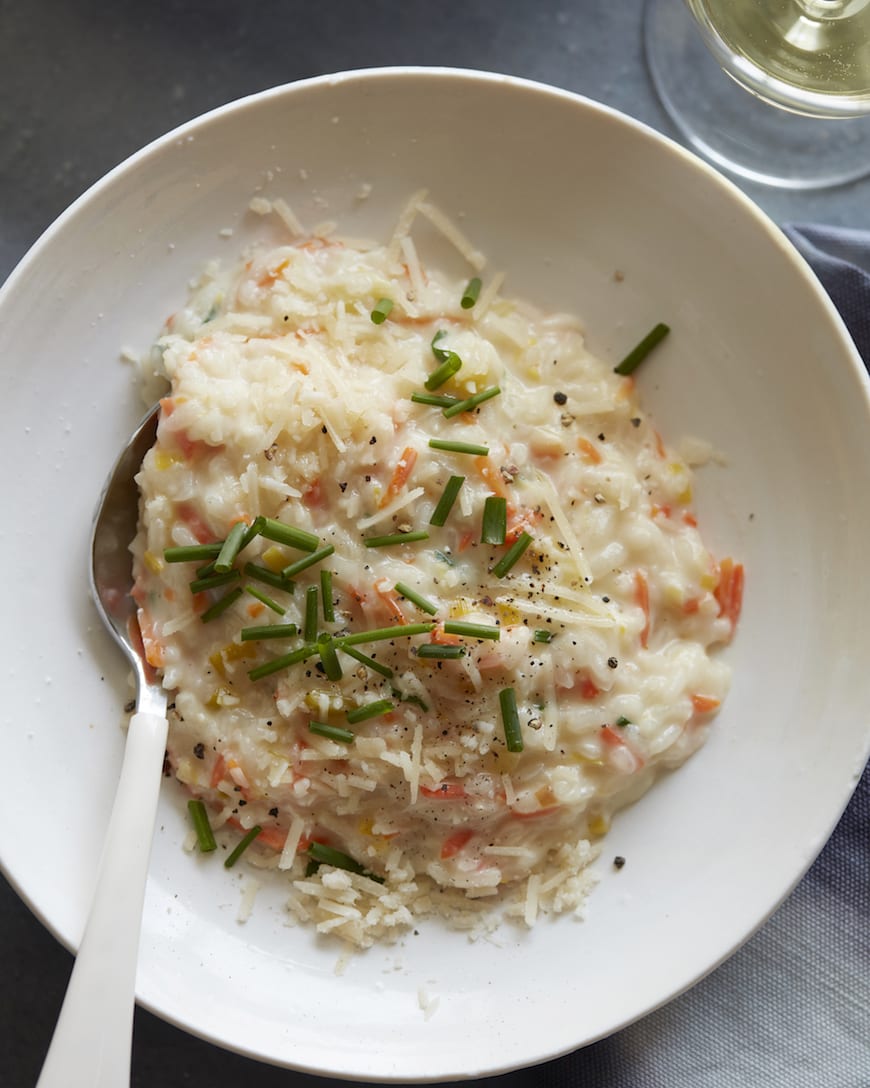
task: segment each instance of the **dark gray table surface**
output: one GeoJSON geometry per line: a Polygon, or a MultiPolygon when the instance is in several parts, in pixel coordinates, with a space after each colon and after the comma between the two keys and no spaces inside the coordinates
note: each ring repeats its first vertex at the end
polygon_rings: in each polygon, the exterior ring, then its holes
{"type": "MultiPolygon", "coordinates": [[[[648,81],[641,46],[641,0],[602,3],[591,0],[475,0],[437,5],[387,0],[309,4],[276,0],[155,0],[151,3],[90,0],[0,0],[0,282],[52,220],[96,179],[141,146],[176,125],[222,103],[267,87],[326,72],[393,64],[451,65],[498,71],[547,82],[601,100],[673,136],[648,81]]],[[[824,1078],[842,1041],[816,1020],[808,1019],[804,1080],[771,1047],[767,1062],[741,1071],[738,1054],[729,1073],[687,1069],[681,1042],[688,1015],[703,1016],[704,1000],[715,1001],[714,975],[690,1007],[684,997],[637,1026],[585,1049],[578,1057],[497,1079],[502,1086],[562,1084],[655,1086],[662,1085],[838,1085],[846,1082],[824,1078]],[[626,1080],[626,1062],[634,1062],[635,1074],[626,1080]]],[[[0,942],[4,968],[0,999],[0,1084],[5,1088],[34,1085],[67,981],[71,959],[0,878],[0,942]]],[[[331,1082],[263,1066],[189,1037],[142,1010],[136,1010],[133,1084],[142,1088],[248,1083],[310,1087],[331,1082]]],[[[742,186],[775,221],[805,220],[868,227],[870,179],[847,187],[809,195],[742,186]]],[[[841,826],[814,869],[778,913],[775,923],[799,933],[806,903],[853,848],[856,824],[867,832],[866,804],[849,830],[841,826]]],[[[833,886],[830,890],[830,925],[820,939],[848,945],[854,925],[867,923],[833,886]]],[[[773,986],[771,1018],[800,1016],[795,1003],[813,997],[773,986]]],[[[753,956],[752,941],[737,957],[753,956]]]]}

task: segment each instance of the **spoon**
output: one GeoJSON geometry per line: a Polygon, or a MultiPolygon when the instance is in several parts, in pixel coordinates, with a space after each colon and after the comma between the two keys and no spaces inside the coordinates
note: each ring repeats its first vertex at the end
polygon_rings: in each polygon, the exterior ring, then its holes
{"type": "Polygon", "coordinates": [[[129,1085],[136,970],[143,900],[167,734],[167,697],[152,668],[146,662],[133,599],[130,543],[136,534],[138,517],[138,490],[134,478],[148,449],[155,441],[158,413],[155,407],[136,430],[118,460],[104,488],[94,522],[91,553],[91,589],[99,614],[130,660],[136,673],[136,711],[130,719],[122,768],[102,854],[94,896],[58,1022],[38,1082],[38,1088],[118,1088],[129,1085]]]}

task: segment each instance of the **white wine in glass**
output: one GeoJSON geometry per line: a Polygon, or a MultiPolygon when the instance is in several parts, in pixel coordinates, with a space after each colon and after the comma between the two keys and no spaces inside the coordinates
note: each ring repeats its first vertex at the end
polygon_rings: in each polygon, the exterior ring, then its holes
{"type": "Polygon", "coordinates": [[[708,158],[732,172],[755,181],[790,188],[810,188],[842,183],[870,173],[870,0],[646,0],[644,35],[647,59],[653,82],[668,112],[688,142],[708,158]]]}

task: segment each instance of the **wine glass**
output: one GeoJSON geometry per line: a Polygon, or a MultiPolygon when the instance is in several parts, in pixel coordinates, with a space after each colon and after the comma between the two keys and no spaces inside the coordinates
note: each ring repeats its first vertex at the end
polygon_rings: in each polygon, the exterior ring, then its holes
{"type": "Polygon", "coordinates": [[[688,144],[712,162],[734,174],[759,183],[791,189],[807,189],[838,185],[870,174],[870,0],[647,0],[644,15],[644,44],[649,71],[661,101],[688,144]]]}

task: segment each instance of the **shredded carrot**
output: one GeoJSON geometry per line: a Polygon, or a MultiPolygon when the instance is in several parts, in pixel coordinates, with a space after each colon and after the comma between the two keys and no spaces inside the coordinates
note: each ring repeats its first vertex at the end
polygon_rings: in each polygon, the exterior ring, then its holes
{"type": "Polygon", "coordinates": [[[432,642],[442,645],[457,645],[461,643],[461,639],[459,635],[449,634],[444,631],[443,626],[439,624],[434,628],[429,636],[432,642]]]}
{"type": "Polygon", "coordinates": [[[177,515],[179,520],[190,529],[196,539],[200,543],[211,543],[215,541],[215,535],[204,521],[196,509],[191,504],[183,503],[178,506],[177,515]]]}
{"type": "Polygon", "coordinates": [[[440,853],[440,859],[446,860],[456,855],[468,842],[473,836],[474,832],[471,829],[463,828],[454,832],[443,841],[440,853]]]}
{"type": "Polygon", "coordinates": [[[683,520],[686,525],[693,527],[697,527],[698,523],[697,518],[692,514],[688,512],[683,514],[683,520]]]}
{"type": "Polygon", "coordinates": [[[578,449],[585,459],[591,463],[600,464],[602,460],[601,454],[594,444],[584,437],[580,437],[577,441],[578,449]]]}
{"type": "Polygon", "coordinates": [[[475,533],[472,531],[465,531],[461,536],[457,548],[458,553],[464,552],[472,543],[475,537],[475,533]]]}
{"type": "Polygon", "coordinates": [[[604,725],[600,730],[600,735],[603,743],[611,747],[619,747],[624,745],[625,741],[622,735],[616,730],[608,725],[604,725]]]}
{"type": "Polygon", "coordinates": [[[224,778],[226,770],[226,760],[222,754],[218,754],[213,767],[209,785],[213,789],[217,787],[224,778]]]}
{"type": "Polygon", "coordinates": [[[411,446],[406,446],[396,465],[391,479],[382,497],[379,505],[382,508],[394,500],[407,482],[418,456],[417,450],[411,446]]]}
{"type": "Polygon", "coordinates": [[[501,473],[488,456],[482,456],[474,458],[474,464],[483,480],[494,494],[500,497],[507,497],[507,493],[506,483],[501,473]]]}
{"type": "Polygon", "coordinates": [[[507,510],[507,527],[505,541],[507,545],[513,544],[524,531],[534,536],[535,526],[543,519],[542,511],[523,507],[515,508],[509,504],[507,510]]]}
{"type": "MultiPolygon", "coordinates": [[[[263,826],[255,841],[259,844],[270,848],[276,851],[282,851],[286,842],[287,832],[275,826],[263,826]]],[[[227,820],[227,824],[242,832],[247,832],[247,830],[235,817],[231,817],[227,820]]]]}
{"type": "Polygon", "coordinates": [[[687,615],[695,614],[699,611],[700,605],[700,598],[696,597],[692,597],[686,599],[683,603],[682,608],[682,612],[687,615]]]}
{"type": "Polygon", "coordinates": [[[254,601],[247,605],[247,613],[251,618],[255,618],[263,612],[265,608],[263,604],[257,601],[254,601]]]}
{"type": "Polygon", "coordinates": [[[322,507],[324,500],[324,493],[321,479],[318,477],[307,487],[302,496],[303,503],[310,508],[322,507]]]}
{"type": "Polygon", "coordinates": [[[660,515],[666,518],[670,518],[672,515],[672,507],[668,504],[657,505],[659,504],[652,504],[650,511],[650,515],[654,518],[660,515]]]}
{"type": "Polygon", "coordinates": [[[589,700],[595,699],[600,694],[600,690],[594,682],[588,676],[584,676],[580,682],[579,688],[582,698],[589,700]]]}
{"type": "Polygon", "coordinates": [[[730,622],[733,633],[741,614],[745,578],[743,565],[735,562],[730,558],[724,558],[719,565],[719,580],[713,594],[720,605],[719,616],[725,616],[730,622]]]}
{"type": "Polygon", "coordinates": [[[647,648],[650,629],[650,613],[649,590],[646,577],[643,572],[637,571],[635,575],[635,600],[637,604],[642,610],[644,614],[645,622],[640,634],[640,643],[643,648],[647,648]]]}
{"type": "Polygon", "coordinates": [[[141,607],[138,612],[138,626],[146,660],[153,668],[161,668],[165,662],[165,652],[163,644],[156,636],[153,618],[141,607]]]}
{"type": "Polygon", "coordinates": [[[700,694],[692,694],[691,701],[694,709],[697,713],[704,714],[710,713],[715,710],[720,706],[720,700],[716,697],[700,694]]]}
{"type": "Polygon", "coordinates": [[[406,624],[408,620],[398,603],[397,595],[394,589],[386,579],[380,579],[374,586],[376,592],[381,601],[383,601],[391,618],[398,624],[406,624]]]}
{"type": "Polygon", "coordinates": [[[175,400],[171,397],[164,397],[159,400],[161,413],[166,418],[170,417],[175,408],[175,400]]]}
{"type": "Polygon", "coordinates": [[[429,798],[448,800],[455,800],[464,798],[466,795],[464,788],[461,782],[444,780],[435,787],[430,787],[420,784],[419,789],[420,793],[429,798]]]}
{"type": "Polygon", "coordinates": [[[624,376],[617,391],[617,400],[624,400],[630,397],[635,387],[635,381],[634,376],[624,376]]]}
{"type": "Polygon", "coordinates": [[[281,274],[289,264],[289,258],[285,258],[272,269],[268,270],[261,275],[256,282],[258,287],[271,287],[280,278],[281,274]]]}

